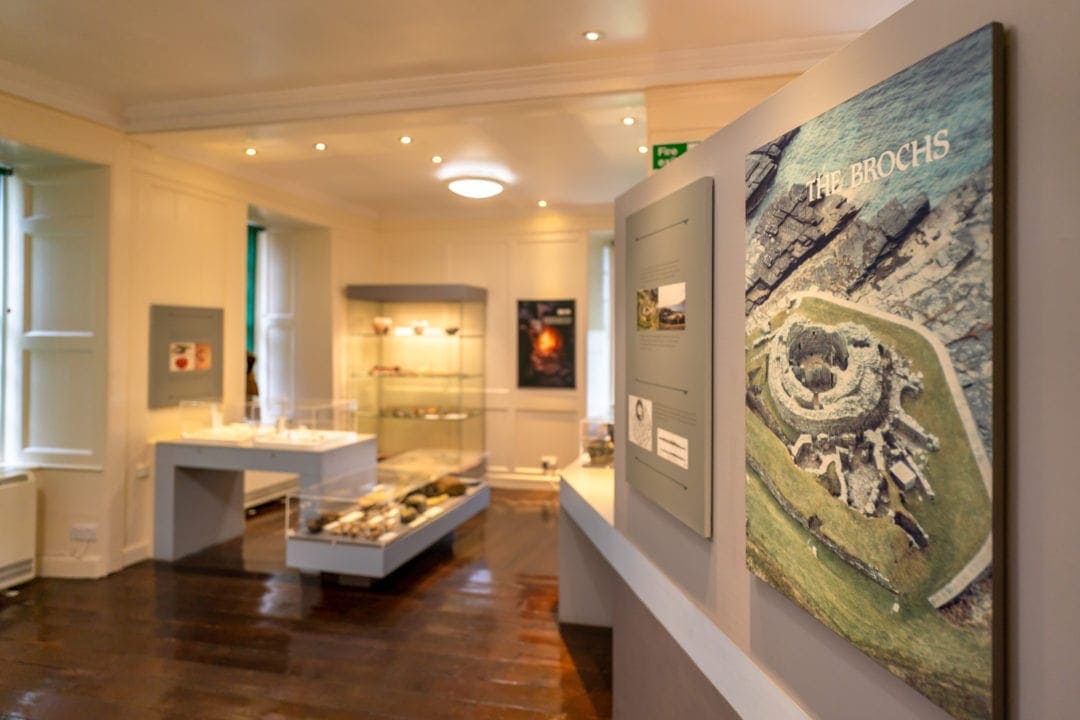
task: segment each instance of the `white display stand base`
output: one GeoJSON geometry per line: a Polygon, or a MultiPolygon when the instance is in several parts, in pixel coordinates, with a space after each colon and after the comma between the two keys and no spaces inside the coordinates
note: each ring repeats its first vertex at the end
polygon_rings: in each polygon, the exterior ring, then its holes
{"type": "Polygon", "coordinates": [[[569,466],[561,470],[559,529],[559,622],[564,623],[606,627],[613,627],[615,590],[617,579],[614,570],[579,524],[613,527],[614,517],[614,468],[594,468],[585,466],[589,456],[584,455],[569,466]],[[578,511],[576,516],[569,514],[567,503],[572,509],[578,511]]]}
{"type": "Polygon", "coordinates": [[[298,474],[301,490],[315,487],[322,481],[373,467],[376,462],[376,441],[374,435],[361,435],[354,441],[318,450],[269,448],[249,445],[205,444],[191,440],[160,442],[156,445],[154,547],[153,554],[156,559],[172,561],[216,544],[241,536],[244,530],[244,470],[259,470],[298,474]]]}
{"type": "Polygon", "coordinates": [[[486,484],[470,489],[466,495],[449,500],[444,504],[428,510],[427,517],[422,523],[402,527],[394,540],[382,544],[353,542],[347,539],[336,540],[321,535],[307,536],[287,531],[286,550],[286,565],[307,572],[330,572],[348,576],[360,576],[370,578],[383,578],[490,505],[490,492],[486,484]]]}
{"type": "Polygon", "coordinates": [[[614,526],[614,474],[612,470],[592,470],[581,466],[583,458],[561,471],[560,516],[578,534],[565,547],[560,523],[560,622],[591,624],[589,618],[610,618],[616,580],[620,579],[657,620],[741,717],[775,720],[808,720],[806,713],[739,647],[664,573],[614,526]]]}

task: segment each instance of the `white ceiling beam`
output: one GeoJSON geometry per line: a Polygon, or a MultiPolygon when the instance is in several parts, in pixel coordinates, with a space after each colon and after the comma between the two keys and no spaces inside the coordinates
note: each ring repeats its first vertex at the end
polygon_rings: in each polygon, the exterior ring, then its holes
{"type": "Polygon", "coordinates": [[[416,110],[455,106],[580,95],[638,91],[649,87],[795,73],[800,73],[856,38],[856,33],[688,50],[669,51],[647,56],[617,57],[552,64],[304,88],[139,104],[124,108],[124,129],[133,132],[175,131],[416,110]]]}

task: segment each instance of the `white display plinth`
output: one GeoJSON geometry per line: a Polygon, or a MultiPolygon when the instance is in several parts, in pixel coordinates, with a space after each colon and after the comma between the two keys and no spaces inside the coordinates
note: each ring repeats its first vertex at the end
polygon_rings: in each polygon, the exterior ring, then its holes
{"type": "Polygon", "coordinates": [[[286,564],[290,567],[309,572],[327,572],[381,579],[411,559],[478,513],[489,506],[490,492],[486,485],[470,488],[465,496],[449,500],[445,504],[429,510],[428,518],[409,526],[400,526],[394,539],[384,542],[355,542],[323,535],[307,535],[287,531],[286,550],[286,564]]]}
{"type": "Polygon", "coordinates": [[[559,529],[559,622],[564,623],[608,627],[613,626],[616,575],[608,561],[597,548],[592,535],[614,532],[614,471],[612,467],[588,467],[589,456],[583,453],[577,461],[561,470],[559,529]]]}
{"type": "Polygon", "coordinates": [[[243,470],[261,470],[297,474],[301,491],[314,487],[324,480],[375,466],[377,454],[375,435],[356,435],[328,447],[324,444],[314,449],[257,446],[250,442],[242,444],[205,443],[191,438],[158,443],[156,447],[154,553],[156,559],[171,561],[218,543],[243,535],[244,511],[243,470]]]}

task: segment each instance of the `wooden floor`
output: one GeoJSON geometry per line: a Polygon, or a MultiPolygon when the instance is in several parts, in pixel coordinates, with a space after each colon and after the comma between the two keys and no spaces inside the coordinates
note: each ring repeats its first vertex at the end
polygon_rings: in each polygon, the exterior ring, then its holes
{"type": "Polygon", "coordinates": [[[557,625],[557,497],[547,492],[493,491],[491,508],[458,529],[455,535],[369,589],[342,586],[325,577],[302,576],[283,567],[283,515],[280,505],[249,520],[245,537],[174,564],[145,562],[100,581],[37,580],[21,587],[16,597],[0,597],[0,719],[182,718],[189,720],[229,718],[466,719],[607,718],[611,713],[611,634],[606,631],[557,625]]]}

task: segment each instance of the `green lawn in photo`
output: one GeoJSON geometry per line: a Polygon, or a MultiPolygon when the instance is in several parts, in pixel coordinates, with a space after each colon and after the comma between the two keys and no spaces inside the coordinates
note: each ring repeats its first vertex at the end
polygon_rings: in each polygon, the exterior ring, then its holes
{"type": "MultiPolygon", "coordinates": [[[[828,492],[817,476],[796,466],[787,447],[796,431],[779,421],[767,388],[766,346],[752,347],[759,333],[747,336],[747,373],[761,389],[761,405],[772,426],[786,436],[782,441],[748,406],[746,411],[747,471],[747,565],[754,573],[798,603],[811,614],[958,717],[989,717],[991,697],[991,633],[988,628],[957,625],[929,603],[928,598],[968,563],[987,539],[991,524],[991,502],[938,356],[925,336],[911,328],[822,299],[805,297],[798,306],[773,318],[772,327],[777,329],[792,312],[829,326],[851,321],[868,327],[882,343],[892,346],[911,362],[913,369],[923,373],[924,389],[917,398],[904,398],[904,409],[940,440],[941,450],[929,453],[923,467],[937,497],[931,501],[920,492],[907,493],[908,511],[930,535],[930,546],[922,550],[911,548],[904,533],[887,518],[869,518],[851,509],[828,492]],[[754,468],[766,473],[775,489],[804,521],[814,515],[821,524],[815,532],[886,577],[895,594],[834,552],[781,506],[754,468]]],[[[900,507],[898,489],[889,482],[891,507],[900,507]]]]}

